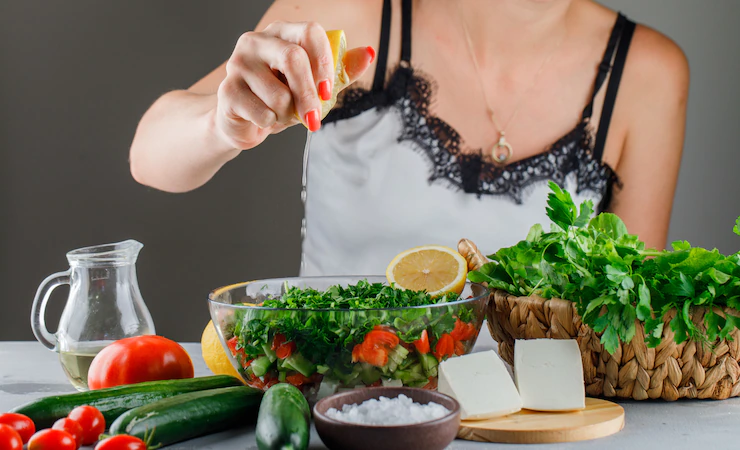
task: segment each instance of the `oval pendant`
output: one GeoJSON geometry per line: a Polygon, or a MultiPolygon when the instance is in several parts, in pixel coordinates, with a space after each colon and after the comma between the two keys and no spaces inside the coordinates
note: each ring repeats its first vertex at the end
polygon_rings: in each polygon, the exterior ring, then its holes
{"type": "Polygon", "coordinates": [[[504,136],[502,135],[497,143],[493,146],[491,151],[493,160],[498,164],[504,164],[510,159],[513,154],[513,150],[510,144],[506,141],[504,136]]]}

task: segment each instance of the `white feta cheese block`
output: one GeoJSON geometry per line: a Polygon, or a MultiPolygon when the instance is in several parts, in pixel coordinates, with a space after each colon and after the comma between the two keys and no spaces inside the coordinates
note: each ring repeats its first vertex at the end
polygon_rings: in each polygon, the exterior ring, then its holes
{"type": "Polygon", "coordinates": [[[504,363],[493,350],[474,353],[448,359],[439,365],[438,391],[455,398],[461,404],[461,419],[476,420],[502,416],[520,411],[522,407],[522,401],[514,383],[504,363]]]}
{"type": "Polygon", "coordinates": [[[525,409],[541,411],[569,411],[585,409],[585,390],[581,354],[576,340],[546,339],[536,339],[532,340],[515,340],[514,370],[517,387],[525,409]]]}

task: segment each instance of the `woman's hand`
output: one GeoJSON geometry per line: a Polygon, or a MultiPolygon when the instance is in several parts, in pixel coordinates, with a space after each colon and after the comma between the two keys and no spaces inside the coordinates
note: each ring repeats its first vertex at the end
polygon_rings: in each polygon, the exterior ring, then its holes
{"type": "MultiPolygon", "coordinates": [[[[253,148],[267,137],[299,122],[296,113],[311,131],[320,129],[321,113],[321,100],[329,100],[332,94],[335,71],[330,43],[323,28],[315,22],[273,22],[260,32],[247,32],[240,37],[231,56],[226,64],[226,76],[218,87],[216,107],[212,117],[215,132],[229,147],[240,150],[253,148]]],[[[345,69],[352,83],[365,72],[376,54],[370,46],[348,50],[344,57],[345,69]]]]}

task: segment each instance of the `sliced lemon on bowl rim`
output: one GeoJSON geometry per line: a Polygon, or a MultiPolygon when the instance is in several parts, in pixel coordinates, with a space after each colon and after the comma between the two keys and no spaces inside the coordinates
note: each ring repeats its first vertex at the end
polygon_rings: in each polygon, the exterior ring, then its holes
{"type": "Polygon", "coordinates": [[[452,248],[438,245],[426,245],[409,249],[398,254],[387,266],[386,275],[388,282],[402,289],[418,291],[426,291],[433,296],[451,292],[459,295],[464,289],[468,270],[465,258],[452,248]]]}

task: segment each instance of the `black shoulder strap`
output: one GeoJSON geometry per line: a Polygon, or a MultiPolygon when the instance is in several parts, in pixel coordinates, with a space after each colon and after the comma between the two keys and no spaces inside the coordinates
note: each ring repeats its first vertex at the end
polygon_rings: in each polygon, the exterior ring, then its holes
{"type": "Polygon", "coordinates": [[[627,20],[622,33],[609,80],[601,116],[594,146],[594,157],[597,161],[602,159],[604,148],[609,127],[625,63],[632,38],[636,25],[634,22],[627,20]]]}
{"type": "Polygon", "coordinates": [[[402,35],[401,61],[409,64],[411,60],[411,45],[412,11],[412,0],[402,0],[402,35]]]}
{"type": "Polygon", "coordinates": [[[609,39],[601,62],[599,65],[590,102],[588,103],[583,112],[582,117],[584,120],[591,117],[593,110],[594,100],[602,86],[611,68],[611,64],[614,57],[616,46],[623,31],[624,26],[627,21],[625,16],[619,13],[609,39]]]}
{"type": "Polygon", "coordinates": [[[381,91],[384,89],[388,58],[391,27],[391,19],[392,7],[391,0],[384,0],[383,6],[379,45],[378,47],[376,67],[372,89],[374,91],[381,91]]]}

